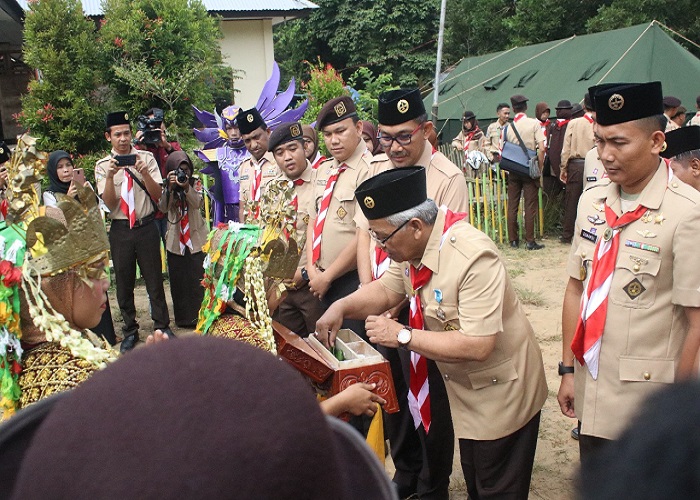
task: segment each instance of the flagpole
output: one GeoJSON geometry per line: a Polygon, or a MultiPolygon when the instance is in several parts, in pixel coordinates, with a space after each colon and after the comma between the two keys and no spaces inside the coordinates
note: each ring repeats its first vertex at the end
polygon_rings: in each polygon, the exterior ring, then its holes
{"type": "Polygon", "coordinates": [[[441,0],[441,4],[440,19],[438,39],[437,55],[435,77],[433,94],[432,117],[432,121],[435,127],[437,127],[438,111],[439,81],[441,70],[441,64],[444,32],[446,9],[446,0],[441,0]]]}

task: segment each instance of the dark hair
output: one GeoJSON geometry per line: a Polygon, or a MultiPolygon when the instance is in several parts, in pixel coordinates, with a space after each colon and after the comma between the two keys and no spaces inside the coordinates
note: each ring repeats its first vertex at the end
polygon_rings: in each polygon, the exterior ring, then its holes
{"type": "Polygon", "coordinates": [[[684,162],[684,163],[693,159],[697,159],[700,160],[700,149],[694,149],[696,150],[687,151],[680,153],[674,157],[675,160],[680,162],[684,162]]]}
{"type": "Polygon", "coordinates": [[[666,127],[668,120],[664,114],[659,114],[639,119],[638,121],[642,127],[649,130],[649,132],[664,131],[666,127]]]}
{"type": "Polygon", "coordinates": [[[499,103],[496,108],[496,112],[498,113],[501,109],[506,108],[511,108],[509,107],[511,106],[506,103],[499,103]]]}
{"type": "Polygon", "coordinates": [[[524,103],[515,104],[512,106],[512,110],[517,113],[519,112],[523,112],[527,110],[527,102],[522,102],[524,103]]]}

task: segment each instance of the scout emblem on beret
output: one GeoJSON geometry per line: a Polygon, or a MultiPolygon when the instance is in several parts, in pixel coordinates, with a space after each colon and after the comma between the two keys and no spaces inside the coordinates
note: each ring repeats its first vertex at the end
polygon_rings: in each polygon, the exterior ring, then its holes
{"type": "Polygon", "coordinates": [[[344,103],[345,102],[340,102],[334,106],[334,110],[336,114],[337,117],[340,117],[344,115],[347,111],[346,107],[344,103]]]}
{"type": "Polygon", "coordinates": [[[375,203],[372,197],[368,196],[363,200],[366,207],[370,209],[374,208],[375,204],[375,203]]]}
{"type": "Polygon", "coordinates": [[[302,135],[301,130],[298,124],[293,124],[289,129],[292,136],[298,136],[302,135]]]}
{"type": "Polygon", "coordinates": [[[254,116],[252,114],[248,114],[246,118],[249,123],[252,123],[254,120],[254,116]]]}
{"type": "Polygon", "coordinates": [[[616,93],[611,95],[608,101],[608,107],[614,111],[617,111],[623,108],[624,104],[624,99],[622,95],[616,93]]]}
{"type": "Polygon", "coordinates": [[[664,141],[661,147],[660,152],[662,152],[666,151],[666,150],[668,146],[666,142],[667,141],[664,141]]]}
{"type": "Polygon", "coordinates": [[[0,154],[3,154],[4,152],[4,148],[0,147],[0,154]]]}
{"type": "Polygon", "coordinates": [[[125,113],[124,115],[124,119],[127,120],[129,120],[129,116],[128,113],[125,113]]]}
{"type": "Polygon", "coordinates": [[[636,278],[626,285],[623,289],[629,297],[633,300],[643,293],[646,289],[639,280],[636,278]]]}
{"type": "Polygon", "coordinates": [[[404,99],[400,99],[397,103],[397,110],[402,114],[406,114],[404,113],[408,112],[410,106],[409,105],[408,101],[404,99]]]}

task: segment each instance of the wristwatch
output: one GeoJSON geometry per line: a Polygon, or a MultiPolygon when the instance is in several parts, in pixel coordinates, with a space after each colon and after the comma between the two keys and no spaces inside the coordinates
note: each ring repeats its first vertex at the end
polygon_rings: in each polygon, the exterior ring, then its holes
{"type": "Polygon", "coordinates": [[[412,336],[412,328],[408,326],[404,326],[398,333],[397,338],[398,344],[399,342],[399,347],[406,349],[408,348],[408,344],[411,342],[412,336]]]}
{"type": "Polygon", "coordinates": [[[558,373],[561,377],[565,374],[573,374],[574,372],[574,367],[572,366],[565,366],[564,367],[563,362],[560,361],[558,365],[558,373]]]}
{"type": "Polygon", "coordinates": [[[306,268],[304,267],[303,266],[300,272],[302,279],[303,279],[308,282],[309,280],[309,276],[306,268]]]}

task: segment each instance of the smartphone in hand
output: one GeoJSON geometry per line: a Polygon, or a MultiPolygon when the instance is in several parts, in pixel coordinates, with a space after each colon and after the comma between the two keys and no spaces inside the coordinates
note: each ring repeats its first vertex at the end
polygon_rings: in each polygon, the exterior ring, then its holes
{"type": "Polygon", "coordinates": [[[122,167],[130,166],[134,166],[136,162],[137,158],[137,154],[130,154],[128,155],[115,155],[114,158],[117,162],[117,166],[122,167]]]}
{"type": "Polygon", "coordinates": [[[80,168],[75,168],[73,171],[73,182],[77,185],[83,186],[85,184],[86,180],[84,169],[80,168]]]}

